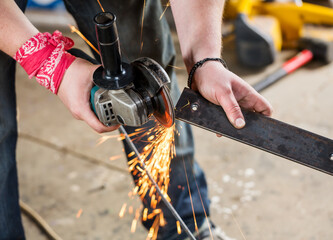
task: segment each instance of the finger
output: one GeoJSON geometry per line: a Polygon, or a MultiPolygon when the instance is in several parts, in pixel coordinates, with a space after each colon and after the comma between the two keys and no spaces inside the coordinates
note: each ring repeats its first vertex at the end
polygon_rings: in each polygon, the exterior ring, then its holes
{"type": "Polygon", "coordinates": [[[92,112],[89,107],[89,110],[83,111],[82,116],[81,114],[81,119],[84,121],[92,128],[98,133],[101,133],[113,131],[119,128],[119,125],[108,127],[101,123],[93,112],[92,112]]]}
{"type": "Polygon", "coordinates": [[[258,101],[257,99],[256,103],[253,108],[255,111],[267,116],[271,116],[273,112],[273,109],[270,103],[265,98],[258,94],[259,96],[258,101]]]}
{"type": "Polygon", "coordinates": [[[257,92],[250,95],[249,95],[243,99],[239,100],[239,105],[245,109],[246,109],[261,113],[262,114],[267,116],[271,116],[273,111],[273,109],[270,103],[262,96],[258,93],[257,92]]]}
{"type": "Polygon", "coordinates": [[[216,96],[216,98],[224,110],[229,120],[234,127],[238,129],[243,128],[245,125],[245,121],[239,105],[234,95],[230,88],[230,92],[226,94],[221,94],[218,96],[216,96]]]}
{"type": "Polygon", "coordinates": [[[242,108],[258,112],[263,114],[269,116],[272,114],[273,109],[269,102],[252,87],[241,79],[240,80],[242,81],[237,81],[236,83],[236,87],[234,87],[233,91],[236,99],[239,103],[242,108]]]}
{"type": "Polygon", "coordinates": [[[219,138],[223,137],[221,136],[223,135],[217,134],[215,135],[219,138]]]}

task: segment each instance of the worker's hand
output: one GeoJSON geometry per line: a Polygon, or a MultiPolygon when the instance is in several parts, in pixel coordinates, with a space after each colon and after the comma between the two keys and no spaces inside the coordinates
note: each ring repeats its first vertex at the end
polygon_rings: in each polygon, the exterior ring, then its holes
{"type": "Polygon", "coordinates": [[[239,77],[225,68],[218,62],[210,61],[205,63],[202,67],[198,68],[195,73],[192,88],[199,91],[205,98],[213,103],[222,106],[229,120],[235,128],[241,128],[245,126],[244,116],[241,111],[242,108],[261,113],[269,117],[272,113],[272,108],[269,102],[257,92],[247,83],[239,77]]]}
{"type": "Polygon", "coordinates": [[[93,74],[98,65],[94,65],[86,60],[80,58],[76,58],[76,59],[67,70],[64,76],[58,91],[58,95],[61,100],[69,110],[75,118],[84,121],[92,128],[97,132],[100,133],[116,130],[119,126],[106,127],[101,123],[93,112],[90,107],[90,92],[92,85],[93,74]]]}

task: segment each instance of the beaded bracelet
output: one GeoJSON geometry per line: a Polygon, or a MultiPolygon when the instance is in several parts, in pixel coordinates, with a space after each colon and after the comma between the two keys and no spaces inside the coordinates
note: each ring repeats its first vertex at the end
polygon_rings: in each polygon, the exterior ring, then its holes
{"type": "Polygon", "coordinates": [[[210,61],[219,61],[224,67],[228,69],[226,62],[221,58],[206,58],[202,60],[201,60],[196,63],[195,63],[190,72],[188,78],[188,86],[191,90],[192,81],[194,74],[197,68],[201,67],[205,62],[210,61]]]}

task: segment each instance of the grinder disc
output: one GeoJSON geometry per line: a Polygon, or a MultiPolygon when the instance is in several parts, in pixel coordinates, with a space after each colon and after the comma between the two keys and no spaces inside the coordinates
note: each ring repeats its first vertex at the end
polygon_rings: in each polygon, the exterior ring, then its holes
{"type": "Polygon", "coordinates": [[[163,86],[158,93],[154,99],[155,107],[154,111],[155,110],[153,114],[157,121],[158,121],[165,127],[171,127],[174,123],[174,111],[172,101],[168,91],[166,87],[164,86],[163,86]]]}
{"type": "Polygon", "coordinates": [[[152,102],[153,108],[152,112],[157,121],[158,121],[165,127],[171,127],[174,123],[174,110],[172,101],[167,86],[170,82],[168,75],[165,71],[157,62],[149,58],[144,57],[137,59],[130,64],[134,67],[135,74],[137,77],[134,82],[137,89],[144,89],[149,95],[152,102]]]}

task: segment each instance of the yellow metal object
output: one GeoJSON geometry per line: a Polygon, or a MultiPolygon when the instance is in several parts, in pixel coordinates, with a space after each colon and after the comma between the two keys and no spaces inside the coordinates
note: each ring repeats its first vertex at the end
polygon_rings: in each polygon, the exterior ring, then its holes
{"type": "Polygon", "coordinates": [[[224,18],[227,19],[234,19],[236,18],[238,14],[242,13],[248,16],[251,15],[253,10],[252,9],[253,4],[257,4],[256,5],[260,3],[260,0],[228,0],[226,3],[224,14],[224,18]]]}
{"type": "Polygon", "coordinates": [[[297,46],[297,42],[301,35],[301,31],[304,24],[325,25],[333,26],[333,9],[313,4],[305,3],[299,6],[292,2],[288,3],[278,2],[264,2],[260,0],[227,0],[224,18],[227,19],[235,19],[240,13],[244,13],[250,18],[257,15],[268,15],[274,17],[278,20],[281,29],[283,40],[283,47],[293,47],[297,46]]]}
{"type": "Polygon", "coordinates": [[[279,23],[276,18],[270,16],[258,15],[259,16],[254,16],[249,18],[248,23],[252,26],[258,30],[256,31],[261,33],[262,34],[266,34],[268,38],[269,37],[270,37],[274,45],[274,47],[276,51],[280,51],[282,47],[282,36],[280,27],[279,23]]]}
{"type": "Polygon", "coordinates": [[[333,29],[332,27],[324,26],[316,26],[311,24],[306,24],[304,25],[303,25],[300,32],[300,36],[303,38],[319,39],[326,42],[333,42],[333,29]]]}
{"type": "Polygon", "coordinates": [[[292,3],[272,3],[262,3],[253,5],[253,11],[258,12],[262,14],[267,14],[276,17],[280,23],[282,31],[284,42],[284,46],[293,46],[297,44],[297,41],[301,35],[301,30],[304,24],[329,25],[333,26],[333,9],[312,4],[304,3],[300,7],[292,3]]]}

